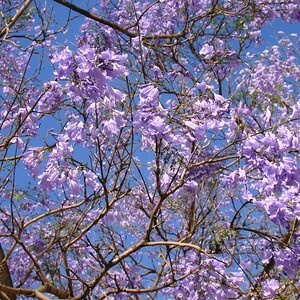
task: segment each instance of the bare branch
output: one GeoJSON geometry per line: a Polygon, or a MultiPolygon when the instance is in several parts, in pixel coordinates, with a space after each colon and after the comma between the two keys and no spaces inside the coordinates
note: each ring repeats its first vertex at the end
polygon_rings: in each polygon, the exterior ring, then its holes
{"type": "Polygon", "coordinates": [[[17,21],[22,15],[24,12],[29,6],[33,0],[26,0],[22,7],[18,10],[14,16],[0,31],[0,38],[2,38],[6,33],[7,35],[10,29],[17,21]]]}
{"type": "Polygon", "coordinates": [[[101,23],[110,27],[121,32],[122,33],[132,38],[137,37],[137,33],[130,32],[130,31],[119,25],[106,19],[102,18],[79,7],[67,1],[63,0],[54,0],[54,1],[67,7],[74,11],[75,11],[91,19],[101,23]]]}

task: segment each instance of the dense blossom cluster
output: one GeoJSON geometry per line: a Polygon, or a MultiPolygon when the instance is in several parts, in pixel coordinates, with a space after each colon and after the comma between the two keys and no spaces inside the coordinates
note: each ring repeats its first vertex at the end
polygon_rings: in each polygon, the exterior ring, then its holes
{"type": "MultiPolygon", "coordinates": [[[[0,275],[0,290],[9,295],[34,296],[39,299],[48,299],[48,294],[63,299],[131,299],[132,295],[161,299],[295,299],[299,296],[300,247],[299,242],[300,203],[299,198],[300,176],[299,154],[300,140],[299,121],[300,117],[299,92],[300,72],[298,35],[279,31],[276,44],[265,46],[261,30],[271,21],[295,23],[300,21],[300,9],[296,0],[278,1],[261,0],[249,1],[98,1],[91,10],[80,8],[66,1],[55,0],[56,5],[62,5],[87,16],[74,42],[60,42],[65,34],[45,8],[27,1],[0,1],[1,15],[4,27],[0,27],[0,165],[0,220],[0,258],[5,269],[0,275]]],[[[70,17],[64,26],[73,26],[70,17]]]]}

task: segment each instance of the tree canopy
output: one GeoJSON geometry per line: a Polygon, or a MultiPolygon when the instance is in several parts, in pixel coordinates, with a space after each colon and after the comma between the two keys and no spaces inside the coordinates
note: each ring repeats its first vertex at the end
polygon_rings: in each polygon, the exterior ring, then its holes
{"type": "Polygon", "coordinates": [[[299,36],[284,29],[299,26],[300,9],[298,0],[155,0],[126,0],[76,1],[0,0],[0,284],[0,299],[153,299],[300,299],[300,283],[300,163],[300,104],[299,100],[300,58],[299,36]]]}

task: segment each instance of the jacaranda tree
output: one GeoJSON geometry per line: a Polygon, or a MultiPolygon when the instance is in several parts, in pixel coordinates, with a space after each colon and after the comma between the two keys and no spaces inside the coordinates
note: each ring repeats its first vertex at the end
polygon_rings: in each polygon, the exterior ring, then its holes
{"type": "Polygon", "coordinates": [[[300,13],[299,0],[103,0],[99,1],[35,0],[0,0],[0,9],[0,299],[178,299],[300,299],[300,233],[298,223],[300,219],[300,94],[299,36],[285,32],[285,27],[299,25],[300,13]],[[273,24],[273,37],[262,32],[273,24]]]}

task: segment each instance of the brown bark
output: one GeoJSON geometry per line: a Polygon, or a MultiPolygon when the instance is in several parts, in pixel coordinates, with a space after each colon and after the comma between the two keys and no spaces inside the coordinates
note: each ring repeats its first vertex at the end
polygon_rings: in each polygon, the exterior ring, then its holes
{"type": "MultiPolygon", "coordinates": [[[[9,287],[13,287],[13,285],[9,270],[7,263],[7,262],[5,259],[5,255],[2,247],[0,243],[0,283],[9,287]]],[[[6,299],[15,300],[17,296],[13,295],[8,295],[5,293],[1,291],[0,292],[0,299],[3,300],[8,300],[6,299]]]]}

